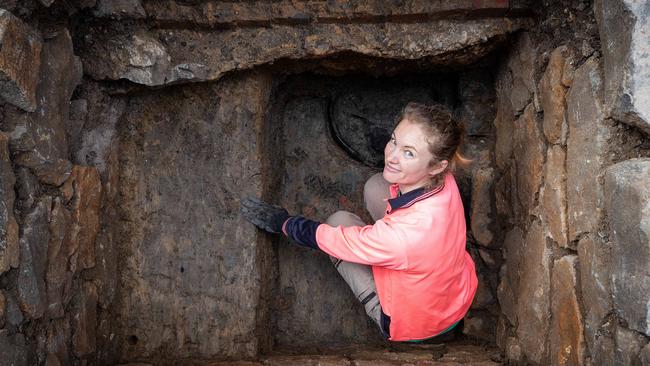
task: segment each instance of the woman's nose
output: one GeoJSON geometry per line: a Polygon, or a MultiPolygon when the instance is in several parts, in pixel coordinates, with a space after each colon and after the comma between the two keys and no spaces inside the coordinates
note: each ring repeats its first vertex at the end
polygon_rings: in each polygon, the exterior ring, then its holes
{"type": "Polygon", "coordinates": [[[397,153],[397,149],[392,145],[390,143],[388,144],[387,145],[385,151],[386,159],[391,162],[397,162],[397,157],[398,157],[397,153]]]}

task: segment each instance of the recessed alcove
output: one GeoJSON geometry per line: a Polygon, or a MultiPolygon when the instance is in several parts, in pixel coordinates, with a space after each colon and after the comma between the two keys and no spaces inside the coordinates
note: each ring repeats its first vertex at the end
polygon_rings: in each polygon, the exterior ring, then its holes
{"type": "Polygon", "coordinates": [[[406,2],[158,0],[98,1],[5,0],[0,13],[1,49],[0,168],[0,353],[13,364],[80,365],[226,365],[238,360],[244,365],[429,363],[534,364],[634,364],[648,358],[647,245],[636,233],[647,233],[648,132],[644,73],[642,27],[648,15],[624,1],[410,1],[406,2]],[[381,169],[383,146],[399,109],[410,100],[444,103],[465,128],[463,152],[473,163],[457,172],[468,223],[467,249],[476,262],[480,286],[460,333],[426,344],[402,344],[383,341],[324,254],[299,247],[258,230],[240,216],[239,199],[254,195],[320,221],[336,210],[349,210],[369,221],[361,198],[364,180],[381,169]]]}

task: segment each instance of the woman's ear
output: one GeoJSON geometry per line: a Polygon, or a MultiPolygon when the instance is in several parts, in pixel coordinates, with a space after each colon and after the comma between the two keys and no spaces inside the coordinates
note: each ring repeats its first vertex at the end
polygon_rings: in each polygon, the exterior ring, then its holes
{"type": "Polygon", "coordinates": [[[449,163],[447,160],[442,160],[442,161],[438,163],[430,170],[429,174],[432,178],[433,177],[439,174],[445,170],[448,167],[449,163]]]}

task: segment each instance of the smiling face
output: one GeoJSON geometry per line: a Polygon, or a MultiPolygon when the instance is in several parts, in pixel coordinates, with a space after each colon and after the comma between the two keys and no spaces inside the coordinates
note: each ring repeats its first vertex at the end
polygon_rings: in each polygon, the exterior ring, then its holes
{"type": "Polygon", "coordinates": [[[449,163],[445,160],[433,166],[430,166],[432,155],[429,150],[425,132],[420,126],[407,120],[402,120],[397,126],[385,148],[384,157],[385,166],[383,172],[383,176],[388,182],[399,184],[401,193],[405,193],[420,187],[425,186],[436,175],[443,171],[449,163]]]}

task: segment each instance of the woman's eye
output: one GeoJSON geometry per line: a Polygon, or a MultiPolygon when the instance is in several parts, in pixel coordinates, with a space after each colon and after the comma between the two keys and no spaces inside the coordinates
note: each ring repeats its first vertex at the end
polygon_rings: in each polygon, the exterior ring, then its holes
{"type": "Polygon", "coordinates": [[[412,151],[408,150],[407,149],[404,153],[404,155],[405,157],[410,158],[414,157],[414,155],[412,151]]]}

